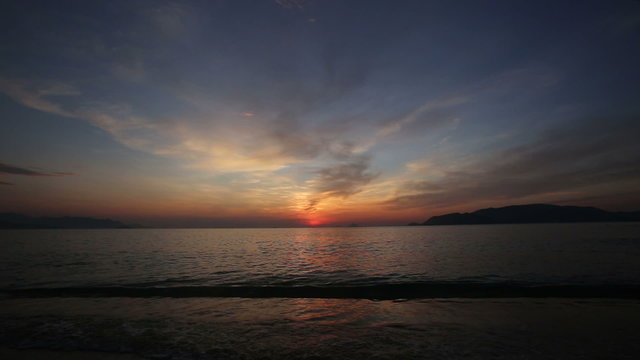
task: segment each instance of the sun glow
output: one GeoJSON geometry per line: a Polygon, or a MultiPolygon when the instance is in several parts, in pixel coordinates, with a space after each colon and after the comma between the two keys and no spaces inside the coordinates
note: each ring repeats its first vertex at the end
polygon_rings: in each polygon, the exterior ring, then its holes
{"type": "Polygon", "coordinates": [[[310,226],[318,226],[324,224],[318,219],[310,219],[308,220],[307,221],[307,225],[310,226]]]}

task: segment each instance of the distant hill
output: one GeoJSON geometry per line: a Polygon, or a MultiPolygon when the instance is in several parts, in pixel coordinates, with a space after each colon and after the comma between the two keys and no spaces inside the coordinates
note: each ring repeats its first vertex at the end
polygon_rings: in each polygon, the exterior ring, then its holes
{"type": "Polygon", "coordinates": [[[0,229],[74,229],[123,228],[130,228],[134,227],[115,220],[107,219],[99,219],[87,217],[34,217],[13,213],[0,213],[0,229]]]}
{"type": "Polygon", "coordinates": [[[592,207],[566,206],[562,206],[546,204],[531,204],[527,205],[517,205],[498,208],[490,208],[478,210],[470,213],[454,213],[431,217],[430,219],[421,224],[413,223],[409,225],[456,225],[479,224],[504,224],[527,223],[559,223],[582,222],[608,222],[631,221],[640,221],[640,211],[632,212],[611,212],[592,207]]]}

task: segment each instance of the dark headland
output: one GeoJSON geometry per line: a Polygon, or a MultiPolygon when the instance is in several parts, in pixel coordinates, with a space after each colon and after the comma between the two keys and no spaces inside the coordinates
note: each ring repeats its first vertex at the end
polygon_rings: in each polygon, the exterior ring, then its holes
{"type": "Polygon", "coordinates": [[[488,208],[479,210],[469,213],[452,213],[438,216],[434,216],[422,223],[412,223],[408,225],[460,225],[483,224],[506,224],[529,223],[560,223],[583,222],[609,222],[640,221],[640,211],[628,212],[611,212],[593,207],[567,206],[563,206],[547,204],[530,204],[528,205],[516,205],[497,208],[488,208]]]}
{"type": "Polygon", "coordinates": [[[133,228],[137,226],[128,225],[118,221],[109,219],[101,219],[86,217],[35,217],[13,213],[0,213],[0,229],[104,229],[127,228],[133,228]]]}

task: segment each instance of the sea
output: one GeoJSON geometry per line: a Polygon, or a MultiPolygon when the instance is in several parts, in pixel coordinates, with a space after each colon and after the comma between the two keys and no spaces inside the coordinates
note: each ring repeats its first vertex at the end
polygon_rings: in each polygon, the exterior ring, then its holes
{"type": "Polygon", "coordinates": [[[83,230],[0,230],[0,346],[13,349],[45,349],[63,352],[86,351],[129,354],[152,359],[603,359],[640,359],[640,223],[584,223],[576,224],[548,224],[258,229],[133,229],[83,230]]]}

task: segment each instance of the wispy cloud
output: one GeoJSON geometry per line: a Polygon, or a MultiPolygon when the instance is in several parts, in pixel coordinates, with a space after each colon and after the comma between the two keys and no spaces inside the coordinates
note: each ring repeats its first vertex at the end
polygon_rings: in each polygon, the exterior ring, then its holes
{"type": "Polygon", "coordinates": [[[448,121],[454,121],[455,118],[451,118],[435,112],[435,111],[449,108],[469,102],[468,98],[462,97],[452,97],[433,101],[429,101],[412,110],[408,113],[385,123],[383,127],[379,129],[376,135],[377,138],[382,138],[390,136],[397,133],[403,128],[417,122],[426,123],[429,127],[437,126],[448,121]]]}
{"type": "Polygon", "coordinates": [[[45,112],[67,117],[85,120],[106,131],[119,141],[127,146],[140,149],[145,143],[142,137],[143,131],[152,129],[154,125],[146,119],[132,115],[129,105],[123,104],[113,104],[85,99],[82,93],[73,86],[62,82],[50,81],[31,81],[0,78],[0,90],[16,101],[26,106],[45,112]],[[62,105],[60,98],[71,100],[66,106],[62,105]]]}
{"type": "Polygon", "coordinates": [[[275,3],[286,9],[303,9],[304,7],[308,2],[308,0],[275,0],[275,3]]]}
{"type": "Polygon", "coordinates": [[[379,126],[373,136],[358,146],[358,151],[365,151],[380,142],[399,134],[408,129],[413,129],[415,133],[422,133],[426,130],[432,130],[448,123],[456,125],[460,121],[450,109],[456,106],[464,104],[470,100],[466,97],[456,96],[426,102],[407,112],[384,122],[379,126]],[[414,130],[421,130],[417,132],[414,130]]]}
{"type": "Polygon", "coordinates": [[[80,93],[69,85],[57,82],[41,82],[37,84],[22,80],[12,80],[0,77],[0,91],[4,93],[16,101],[21,103],[27,106],[41,111],[64,116],[73,116],[61,108],[61,106],[53,101],[47,100],[46,96],[61,96],[76,95],[80,93]]]}
{"type": "MultiPolygon", "coordinates": [[[[91,31],[75,34],[70,39],[67,34],[53,33],[55,43],[65,58],[81,67],[93,66],[95,77],[88,79],[71,73],[57,74],[53,72],[46,77],[28,79],[0,78],[0,90],[21,104],[51,114],[84,120],[107,132],[118,142],[130,148],[165,157],[180,159],[186,167],[225,172],[273,171],[331,154],[336,145],[349,139],[350,134],[343,130],[348,126],[339,116],[324,114],[344,105],[345,99],[362,87],[370,73],[369,59],[373,56],[354,57],[342,34],[324,36],[303,52],[286,62],[285,69],[277,50],[257,62],[252,61],[251,47],[230,49],[227,42],[216,41],[217,46],[197,47],[197,53],[192,56],[166,56],[168,49],[179,48],[181,52],[190,45],[183,41],[185,37],[199,39],[202,33],[188,33],[204,29],[194,5],[177,2],[163,2],[159,5],[143,8],[133,5],[126,6],[132,13],[122,24],[123,33],[113,37],[91,31]],[[246,68],[248,76],[241,76],[224,66],[235,63],[246,68]],[[202,66],[209,70],[195,73],[192,69],[202,66]],[[213,87],[209,78],[217,79],[213,87]]],[[[292,9],[303,8],[308,1],[280,0],[276,5],[292,9]]]]}
{"type": "Polygon", "coordinates": [[[45,177],[68,176],[76,175],[75,174],[67,172],[48,172],[11,165],[3,163],[0,163],[0,176],[5,175],[18,175],[34,177],[45,177]]]}
{"type": "MultiPolygon", "coordinates": [[[[0,90],[24,105],[42,111],[62,116],[84,120],[108,132],[119,142],[128,147],[158,155],[181,158],[188,161],[191,166],[222,171],[253,171],[274,170],[303,161],[315,158],[324,153],[330,153],[334,143],[339,142],[338,129],[331,126],[310,126],[300,120],[312,110],[307,109],[273,112],[263,115],[252,112],[238,112],[226,110],[205,110],[204,114],[197,117],[171,118],[156,118],[152,120],[134,114],[131,105],[112,103],[93,100],[67,84],[32,81],[0,79],[0,90]]],[[[313,106],[334,101],[334,98],[318,99],[309,94],[296,101],[308,105],[307,99],[313,99],[313,106]]]]}

